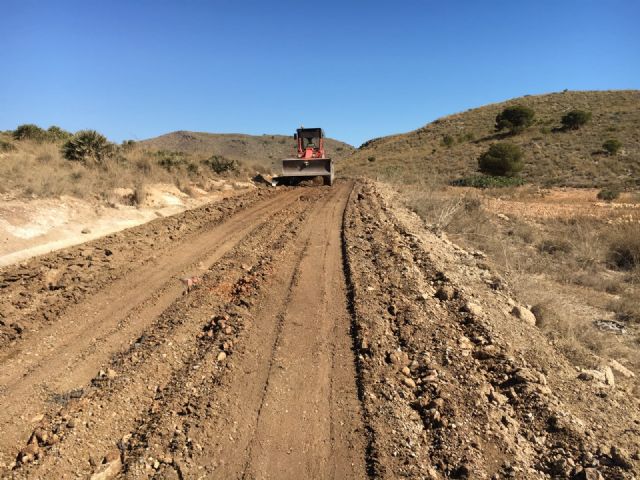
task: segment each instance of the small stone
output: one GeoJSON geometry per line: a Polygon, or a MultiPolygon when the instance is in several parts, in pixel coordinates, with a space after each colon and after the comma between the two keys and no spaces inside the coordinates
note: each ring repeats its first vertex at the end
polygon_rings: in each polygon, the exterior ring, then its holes
{"type": "Polygon", "coordinates": [[[592,381],[594,378],[593,374],[590,373],[586,371],[582,371],[578,376],[578,380],[579,379],[583,381],[592,381]]]}
{"type": "Polygon", "coordinates": [[[221,351],[217,356],[217,361],[220,362],[224,361],[226,359],[227,355],[224,351],[221,351]]]}
{"type": "Polygon", "coordinates": [[[67,427],[71,429],[75,428],[76,424],[76,423],[75,419],[71,418],[72,419],[69,419],[66,425],[67,427]]]}
{"type": "Polygon", "coordinates": [[[635,377],[635,373],[630,370],[615,360],[610,360],[609,363],[609,367],[616,372],[620,374],[626,378],[631,378],[635,377]]]}
{"type": "Polygon", "coordinates": [[[443,301],[452,299],[454,296],[454,289],[450,285],[446,285],[438,288],[435,294],[435,297],[443,301]]]}
{"type": "Polygon", "coordinates": [[[229,335],[233,333],[233,330],[231,326],[226,326],[224,329],[224,333],[227,335],[229,335]]]}
{"type": "Polygon", "coordinates": [[[512,315],[526,323],[532,326],[536,325],[537,320],[535,316],[531,311],[524,307],[518,306],[514,306],[511,312],[512,315]]]}
{"type": "Polygon", "coordinates": [[[605,382],[606,384],[611,386],[615,386],[615,379],[611,367],[607,366],[608,367],[604,367],[603,371],[605,376],[605,382]]]}
{"type": "Polygon", "coordinates": [[[88,228],[83,228],[81,231],[82,234],[87,234],[91,233],[91,230],[88,228]]]}
{"type": "Polygon", "coordinates": [[[117,376],[118,375],[116,371],[110,368],[106,370],[106,377],[109,379],[115,379],[117,376]]]}
{"type": "Polygon", "coordinates": [[[416,387],[416,383],[415,382],[412,378],[408,377],[404,377],[403,379],[403,383],[408,387],[410,388],[414,388],[416,387]]]}
{"type": "Polygon", "coordinates": [[[473,302],[471,302],[467,301],[463,306],[461,310],[464,312],[470,313],[472,315],[477,317],[481,315],[483,311],[481,306],[473,302]]]}
{"type": "Polygon", "coordinates": [[[610,454],[613,461],[615,465],[620,467],[626,470],[630,470],[634,467],[626,451],[620,448],[613,446],[610,454]]]}
{"type": "Polygon", "coordinates": [[[401,369],[402,374],[408,377],[412,374],[411,373],[410,369],[406,366],[401,369]]]}
{"type": "Polygon", "coordinates": [[[599,471],[594,468],[585,468],[572,477],[576,480],[604,480],[604,478],[599,471]]]}
{"type": "Polygon", "coordinates": [[[44,429],[40,428],[39,428],[35,430],[33,434],[37,440],[39,444],[46,444],[49,438],[49,434],[44,429]]]}

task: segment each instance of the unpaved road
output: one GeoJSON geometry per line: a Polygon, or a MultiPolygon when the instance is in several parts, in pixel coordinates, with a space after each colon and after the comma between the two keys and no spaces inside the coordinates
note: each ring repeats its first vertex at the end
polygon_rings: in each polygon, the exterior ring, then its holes
{"type": "Polygon", "coordinates": [[[387,192],[370,183],[343,181],[332,187],[284,188],[256,191],[0,270],[0,476],[11,478],[244,478],[248,479],[473,478],[632,478],[638,471],[639,403],[623,389],[593,378],[578,380],[578,371],[554,350],[534,327],[510,314],[516,302],[499,282],[487,282],[487,267],[475,256],[428,232],[410,213],[395,205],[387,192]],[[200,275],[198,287],[185,294],[179,278],[200,275]]]}

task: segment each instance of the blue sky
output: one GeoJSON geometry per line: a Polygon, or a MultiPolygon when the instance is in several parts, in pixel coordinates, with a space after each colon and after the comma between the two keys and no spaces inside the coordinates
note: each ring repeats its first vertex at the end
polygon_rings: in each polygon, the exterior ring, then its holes
{"type": "Polygon", "coordinates": [[[442,115],[522,95],[565,90],[640,89],[640,2],[636,0],[438,1],[425,0],[399,1],[212,1],[64,1],[0,0],[0,44],[3,50],[0,74],[0,129],[12,129],[20,123],[36,123],[44,127],[55,124],[72,131],[94,127],[113,140],[142,139],[179,129],[211,132],[292,133],[299,124],[324,127],[329,136],[357,145],[370,138],[414,129],[442,115]]]}

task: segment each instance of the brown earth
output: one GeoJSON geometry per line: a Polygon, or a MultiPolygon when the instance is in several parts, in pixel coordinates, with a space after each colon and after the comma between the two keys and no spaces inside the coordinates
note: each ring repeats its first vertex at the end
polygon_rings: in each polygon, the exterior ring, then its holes
{"type": "Polygon", "coordinates": [[[632,478],[640,472],[640,405],[616,370],[579,372],[544,337],[506,286],[486,280],[492,275],[476,252],[468,252],[425,229],[418,217],[392,202],[389,192],[373,183],[340,181],[333,187],[304,187],[254,191],[0,270],[0,431],[0,475],[4,478],[517,478],[632,478]],[[196,274],[202,279],[192,291],[184,293],[179,278],[196,274]]]}

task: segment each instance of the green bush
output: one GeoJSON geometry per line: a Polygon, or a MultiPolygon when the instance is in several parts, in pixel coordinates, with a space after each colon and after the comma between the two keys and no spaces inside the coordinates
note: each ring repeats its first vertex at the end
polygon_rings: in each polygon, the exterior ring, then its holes
{"type": "Polygon", "coordinates": [[[38,126],[34,124],[24,124],[19,126],[14,130],[12,134],[14,139],[19,140],[31,140],[40,142],[48,139],[47,132],[38,126]]]}
{"type": "Polygon", "coordinates": [[[602,144],[602,148],[609,154],[612,155],[616,155],[622,146],[622,144],[619,140],[615,139],[608,139],[602,144]]]}
{"type": "Polygon", "coordinates": [[[588,123],[592,117],[592,113],[587,111],[581,110],[572,110],[563,116],[561,120],[564,130],[576,130],[588,123]]]}
{"type": "Polygon", "coordinates": [[[376,158],[375,156],[370,156],[366,159],[370,162],[375,162],[376,158]]]}
{"type": "Polygon", "coordinates": [[[455,141],[455,140],[452,136],[447,134],[448,135],[444,135],[442,139],[442,144],[448,148],[449,148],[454,145],[455,141]]]}
{"type": "Polygon", "coordinates": [[[222,156],[214,155],[208,159],[201,162],[213,171],[218,174],[234,171],[238,170],[238,165],[236,161],[231,159],[228,159],[222,156]]]}
{"type": "Polygon", "coordinates": [[[495,127],[496,131],[508,130],[512,134],[519,133],[532,124],[535,114],[532,109],[521,105],[514,106],[505,108],[501,113],[496,116],[496,122],[495,127]]]}
{"type": "Polygon", "coordinates": [[[598,192],[597,197],[598,199],[607,201],[611,201],[619,197],[621,192],[618,188],[612,187],[607,187],[609,188],[604,188],[598,192]]]}
{"type": "Polygon", "coordinates": [[[180,152],[165,150],[160,150],[153,153],[157,160],[158,165],[170,172],[180,168],[181,166],[185,165],[187,161],[184,153],[180,152]]]}
{"type": "Polygon", "coordinates": [[[523,154],[520,148],[516,145],[505,142],[492,144],[489,149],[480,156],[478,160],[480,171],[491,175],[504,176],[513,176],[523,169],[523,154]]]}
{"type": "Polygon", "coordinates": [[[525,182],[522,178],[516,177],[495,176],[483,175],[475,175],[451,181],[451,185],[456,186],[461,186],[479,188],[497,188],[519,186],[523,185],[525,182]]]}
{"type": "Polygon", "coordinates": [[[131,151],[135,146],[136,142],[133,140],[124,140],[121,145],[121,149],[126,152],[131,151]]]}
{"type": "Polygon", "coordinates": [[[89,160],[100,162],[112,155],[114,150],[113,145],[108,141],[106,137],[94,130],[80,130],[62,145],[61,151],[63,156],[66,160],[87,162],[89,160]]]}
{"type": "Polygon", "coordinates": [[[52,141],[66,141],[72,137],[71,133],[55,125],[48,128],[46,132],[47,138],[52,141]]]}

